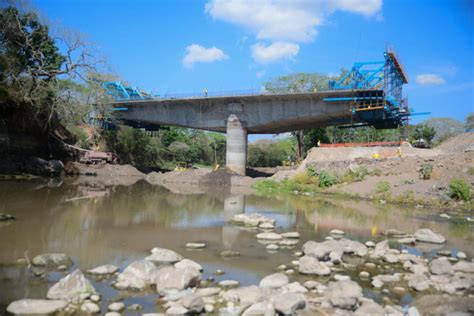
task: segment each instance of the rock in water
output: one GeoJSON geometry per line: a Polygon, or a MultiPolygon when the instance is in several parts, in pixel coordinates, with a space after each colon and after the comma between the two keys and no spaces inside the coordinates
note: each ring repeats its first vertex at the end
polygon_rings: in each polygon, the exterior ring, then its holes
{"type": "Polygon", "coordinates": [[[77,268],[75,271],[61,279],[48,290],[47,295],[47,299],[63,299],[68,300],[76,298],[83,294],[96,294],[96,292],[90,281],[86,279],[83,273],[77,268]]]}
{"type": "Polygon", "coordinates": [[[296,310],[304,309],[306,305],[305,299],[303,295],[298,293],[283,293],[274,297],[273,300],[274,307],[277,312],[286,315],[295,315],[296,310]]]}
{"type": "Polygon", "coordinates": [[[445,274],[450,274],[454,273],[454,270],[451,264],[448,260],[439,258],[431,261],[430,265],[430,269],[431,273],[436,275],[445,274]]]}
{"type": "Polygon", "coordinates": [[[440,234],[436,233],[429,229],[420,229],[415,232],[414,236],[417,241],[430,243],[441,244],[445,243],[446,239],[440,234]]]}
{"type": "Polygon", "coordinates": [[[197,285],[201,279],[201,274],[198,269],[192,267],[188,267],[184,269],[178,269],[171,266],[167,266],[162,268],[155,272],[153,277],[153,281],[156,285],[158,293],[162,293],[167,290],[183,290],[189,287],[192,287],[197,285]]]}
{"type": "Polygon", "coordinates": [[[189,259],[184,259],[174,264],[175,267],[179,269],[185,269],[189,267],[191,267],[201,271],[203,270],[203,267],[198,263],[189,259]]]}
{"type": "Polygon", "coordinates": [[[182,260],[183,258],[182,256],[174,251],[168,249],[155,247],[151,251],[151,255],[145,258],[145,260],[148,260],[158,265],[161,264],[173,264],[177,262],[182,260]]]}
{"type": "Polygon", "coordinates": [[[192,242],[188,242],[190,243],[186,243],[185,247],[187,248],[194,249],[201,249],[206,247],[206,244],[204,243],[192,242]]]}
{"type": "Polygon", "coordinates": [[[330,282],[327,290],[325,294],[326,297],[329,301],[332,306],[338,308],[351,310],[358,304],[359,300],[362,296],[362,289],[356,282],[348,280],[342,280],[344,281],[330,282]]]}
{"type": "Polygon", "coordinates": [[[15,217],[9,214],[1,213],[0,214],[0,222],[5,221],[15,220],[15,217]]]}
{"type": "Polygon", "coordinates": [[[47,253],[46,254],[42,254],[35,256],[32,260],[32,264],[35,266],[58,267],[64,265],[68,267],[72,266],[72,261],[68,255],[61,253],[47,253]]]}
{"type": "Polygon", "coordinates": [[[64,308],[68,305],[68,302],[64,300],[54,300],[32,299],[20,299],[22,300],[15,301],[9,304],[7,308],[7,312],[17,315],[46,315],[53,314],[64,308]]]}
{"type": "Polygon", "coordinates": [[[331,272],[330,268],[324,263],[323,262],[319,262],[316,258],[309,256],[304,256],[299,259],[299,272],[303,274],[327,275],[329,275],[331,272]]]}
{"type": "Polygon", "coordinates": [[[242,287],[234,289],[231,289],[223,293],[222,298],[227,301],[230,301],[234,303],[240,303],[240,305],[251,305],[260,301],[263,299],[263,289],[255,285],[250,286],[242,287]]]}
{"type": "Polygon", "coordinates": [[[87,273],[97,275],[103,275],[112,274],[118,271],[118,267],[114,265],[106,264],[87,271],[87,273]]]}
{"type": "Polygon", "coordinates": [[[118,275],[117,282],[115,285],[117,288],[122,289],[131,288],[140,290],[144,288],[152,283],[152,275],[155,270],[156,272],[156,266],[152,262],[145,260],[139,260],[133,262],[128,266],[127,266],[123,272],[118,275]]]}
{"type": "Polygon", "coordinates": [[[281,273],[274,273],[263,278],[260,283],[260,287],[279,288],[289,283],[289,279],[288,278],[285,274],[281,273]]]}
{"type": "Polygon", "coordinates": [[[257,239],[268,240],[278,240],[282,239],[282,236],[279,234],[271,232],[267,232],[265,233],[261,233],[256,235],[257,239]]]}
{"type": "Polygon", "coordinates": [[[265,315],[265,316],[269,315],[273,316],[275,313],[273,304],[270,302],[259,302],[252,305],[247,309],[246,309],[242,315],[242,316],[246,316],[265,315]]]}

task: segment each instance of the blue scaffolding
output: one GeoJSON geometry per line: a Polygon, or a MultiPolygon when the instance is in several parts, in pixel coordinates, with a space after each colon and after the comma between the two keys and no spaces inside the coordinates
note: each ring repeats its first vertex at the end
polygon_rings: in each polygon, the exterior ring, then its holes
{"type": "Polygon", "coordinates": [[[328,102],[334,102],[349,101],[350,105],[350,110],[356,119],[366,125],[371,125],[377,128],[392,128],[405,125],[410,115],[407,99],[402,98],[402,85],[408,83],[407,77],[393,50],[384,53],[384,61],[362,62],[357,62],[353,66],[342,78],[337,81],[329,81],[329,90],[352,90],[356,91],[356,96],[349,98],[325,98],[324,100],[328,102]]]}
{"type": "Polygon", "coordinates": [[[141,100],[149,100],[154,99],[152,94],[143,90],[139,89],[136,87],[125,86],[122,82],[118,81],[112,81],[110,82],[106,82],[102,83],[102,85],[106,91],[106,93],[112,96],[117,101],[141,100]]]}

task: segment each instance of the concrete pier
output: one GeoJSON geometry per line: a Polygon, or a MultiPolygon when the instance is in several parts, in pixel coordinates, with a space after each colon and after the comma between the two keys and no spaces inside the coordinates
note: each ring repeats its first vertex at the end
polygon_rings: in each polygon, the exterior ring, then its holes
{"type": "Polygon", "coordinates": [[[231,114],[227,120],[227,128],[226,132],[227,136],[226,151],[226,168],[240,175],[245,175],[246,173],[247,140],[247,131],[239,119],[236,114],[231,114]]]}

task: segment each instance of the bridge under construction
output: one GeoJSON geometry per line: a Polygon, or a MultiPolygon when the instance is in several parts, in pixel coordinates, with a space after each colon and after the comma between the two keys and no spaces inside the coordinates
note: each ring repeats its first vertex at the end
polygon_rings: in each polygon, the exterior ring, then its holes
{"type": "Polygon", "coordinates": [[[402,96],[402,86],[409,81],[401,65],[393,52],[384,52],[384,60],[371,62],[357,62],[340,80],[328,82],[329,91],[274,94],[269,93],[217,96],[210,96],[205,93],[200,96],[173,98],[155,97],[136,88],[124,86],[119,82],[107,82],[103,85],[116,100],[113,105],[116,110],[115,115],[124,122],[133,126],[155,126],[160,125],[185,127],[227,133],[226,167],[237,174],[246,175],[247,134],[272,134],[319,127],[334,126],[373,126],[377,128],[395,128],[405,124],[410,114],[407,102],[402,96]]]}

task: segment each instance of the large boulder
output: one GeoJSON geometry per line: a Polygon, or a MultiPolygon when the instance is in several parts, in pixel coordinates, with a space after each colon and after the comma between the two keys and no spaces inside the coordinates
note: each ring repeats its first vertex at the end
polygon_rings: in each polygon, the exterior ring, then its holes
{"type": "Polygon", "coordinates": [[[289,279],[288,278],[285,274],[281,273],[274,273],[263,278],[260,283],[260,287],[277,288],[279,288],[289,283],[289,279]]]}
{"type": "Polygon", "coordinates": [[[79,269],[77,269],[71,273],[60,280],[49,289],[47,293],[47,298],[55,300],[59,299],[70,300],[77,298],[81,296],[81,294],[95,294],[96,290],[90,282],[79,269]]]}
{"type": "Polygon", "coordinates": [[[15,301],[9,304],[7,308],[7,312],[16,315],[47,315],[54,314],[63,309],[69,304],[66,300],[56,300],[34,299],[20,299],[22,300],[15,301]]]}
{"type": "Polygon", "coordinates": [[[330,268],[324,263],[319,261],[315,258],[311,256],[307,255],[305,255],[299,259],[299,272],[303,274],[325,275],[329,275],[331,272],[330,268]]]}
{"type": "Polygon", "coordinates": [[[35,266],[56,267],[58,267],[62,265],[69,266],[67,267],[72,266],[73,263],[69,256],[65,254],[61,253],[44,253],[46,254],[42,254],[35,256],[32,260],[32,264],[35,266]]]}
{"type": "Polygon", "coordinates": [[[455,264],[454,263],[453,269],[458,272],[470,273],[474,273],[474,262],[460,261],[455,264]]]}
{"type": "Polygon", "coordinates": [[[361,301],[361,305],[356,311],[354,315],[357,316],[361,316],[374,315],[372,316],[379,315],[385,315],[384,309],[383,307],[372,300],[366,299],[362,300],[361,301]]]}
{"type": "Polygon", "coordinates": [[[253,213],[249,214],[238,214],[234,216],[232,221],[238,224],[244,225],[246,226],[255,227],[260,225],[266,223],[270,224],[274,226],[275,224],[275,220],[264,216],[258,213],[253,213]]]}
{"type": "Polygon", "coordinates": [[[346,241],[340,241],[345,243],[344,252],[346,253],[351,253],[361,257],[367,256],[368,252],[367,246],[357,241],[348,240],[346,241]]]}
{"type": "Polygon", "coordinates": [[[465,296],[428,295],[424,295],[418,299],[413,303],[417,308],[421,315],[439,316],[450,315],[472,315],[474,311],[473,299],[469,297],[465,296]]]}
{"type": "Polygon", "coordinates": [[[164,264],[173,264],[182,260],[183,258],[184,257],[174,251],[168,249],[155,247],[151,251],[151,255],[145,258],[145,260],[151,261],[157,265],[164,264]]]}
{"type": "Polygon", "coordinates": [[[429,229],[424,228],[426,229],[420,229],[415,232],[414,236],[417,241],[429,243],[442,244],[446,242],[446,239],[440,234],[436,233],[429,229]]]}
{"type": "Polygon", "coordinates": [[[198,263],[189,259],[184,259],[174,264],[175,267],[179,269],[185,269],[189,267],[191,267],[201,271],[203,270],[203,267],[198,263]]]}
{"type": "Polygon", "coordinates": [[[305,308],[306,304],[304,295],[297,293],[283,293],[273,297],[272,300],[275,310],[279,313],[285,315],[295,315],[296,311],[305,308]]]}
{"type": "Polygon", "coordinates": [[[274,305],[270,302],[264,301],[266,302],[260,302],[253,304],[247,309],[246,309],[242,315],[243,316],[254,316],[258,315],[271,316],[275,315],[274,305]]]}
{"type": "Polygon", "coordinates": [[[181,303],[183,307],[187,309],[189,314],[197,314],[201,313],[204,309],[205,304],[203,299],[199,296],[193,293],[194,294],[187,295],[180,300],[180,304],[181,303]]]}
{"type": "Polygon", "coordinates": [[[390,249],[389,246],[388,240],[384,240],[376,244],[375,247],[373,255],[376,257],[381,257],[385,255],[389,250],[390,249]]]}
{"type": "Polygon", "coordinates": [[[156,270],[156,266],[152,262],[145,260],[139,260],[133,262],[128,266],[127,266],[123,272],[119,274],[115,286],[120,289],[125,289],[129,288],[141,290],[147,286],[152,284],[152,275],[156,270]]]}
{"type": "Polygon", "coordinates": [[[327,290],[325,296],[333,307],[343,309],[352,310],[356,308],[358,304],[359,300],[362,296],[362,289],[356,282],[349,280],[341,280],[343,281],[330,282],[327,290]]]}
{"type": "Polygon", "coordinates": [[[87,273],[95,275],[105,275],[112,274],[118,271],[118,267],[114,265],[108,264],[107,264],[88,270],[87,273]]]}
{"type": "Polygon", "coordinates": [[[340,259],[344,251],[345,246],[344,242],[342,242],[335,240],[326,240],[320,243],[312,241],[308,241],[302,246],[302,250],[305,255],[313,257],[319,260],[326,260],[335,258],[340,259]]]}
{"type": "Polygon", "coordinates": [[[192,267],[188,267],[184,269],[179,269],[175,267],[171,266],[165,266],[160,269],[154,273],[153,278],[153,284],[155,282],[158,293],[164,293],[169,290],[183,290],[189,287],[193,287],[197,285],[201,279],[201,274],[199,270],[192,267]]]}

